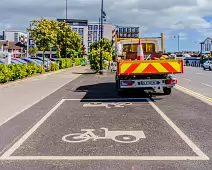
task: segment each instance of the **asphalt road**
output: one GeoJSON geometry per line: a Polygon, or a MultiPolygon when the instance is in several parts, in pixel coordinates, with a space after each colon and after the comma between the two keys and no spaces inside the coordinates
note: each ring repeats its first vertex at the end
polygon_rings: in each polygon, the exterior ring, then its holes
{"type": "Polygon", "coordinates": [[[110,73],[102,76],[91,74],[85,74],[71,82],[22,113],[0,127],[0,170],[30,170],[55,169],[92,170],[96,169],[101,170],[136,170],[174,169],[208,170],[212,168],[212,124],[211,106],[178,90],[174,89],[172,95],[168,96],[164,96],[161,94],[153,94],[153,96],[137,93],[128,95],[124,97],[117,96],[114,81],[114,74],[110,73]]]}
{"type": "Polygon", "coordinates": [[[203,68],[195,67],[185,67],[185,71],[184,74],[181,74],[177,75],[179,81],[179,85],[184,87],[201,94],[208,97],[212,98],[212,71],[206,70],[201,69],[203,68]]]}

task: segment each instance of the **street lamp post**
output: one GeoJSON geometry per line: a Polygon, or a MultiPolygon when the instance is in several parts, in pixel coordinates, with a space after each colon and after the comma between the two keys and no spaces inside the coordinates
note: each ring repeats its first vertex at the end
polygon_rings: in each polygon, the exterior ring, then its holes
{"type": "MultiPolygon", "coordinates": [[[[101,0],[101,25],[100,30],[101,28],[100,33],[101,40],[103,39],[103,34],[102,36],[103,32],[103,0],[101,0]]],[[[100,74],[103,74],[102,65],[102,54],[103,56],[102,51],[102,41],[101,41],[100,42],[100,51],[101,49],[100,54],[100,74]]]]}
{"type": "MultiPolygon", "coordinates": [[[[66,26],[67,24],[67,19],[68,15],[67,17],[68,13],[68,0],[66,0],[66,26]]],[[[66,29],[66,50],[65,55],[67,59],[67,27],[66,29]]]]}

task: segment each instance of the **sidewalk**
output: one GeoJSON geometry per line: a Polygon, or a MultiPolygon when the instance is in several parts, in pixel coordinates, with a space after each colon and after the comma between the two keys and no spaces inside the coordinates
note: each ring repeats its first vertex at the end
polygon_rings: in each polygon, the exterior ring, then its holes
{"type": "Polygon", "coordinates": [[[82,74],[73,74],[73,72],[76,72],[81,73],[86,71],[90,67],[86,66],[84,67],[74,67],[70,69],[64,70],[62,72],[58,72],[50,75],[46,75],[40,76],[13,84],[4,87],[0,87],[0,125],[4,124],[7,120],[17,115],[23,111],[27,109],[38,102],[59,89],[68,83],[80,76],[82,74]]]}

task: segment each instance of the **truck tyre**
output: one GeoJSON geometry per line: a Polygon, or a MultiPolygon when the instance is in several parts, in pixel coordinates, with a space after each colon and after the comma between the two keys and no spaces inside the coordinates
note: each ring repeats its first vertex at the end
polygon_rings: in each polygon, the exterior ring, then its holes
{"type": "Polygon", "coordinates": [[[166,95],[170,95],[171,93],[171,88],[164,87],[163,90],[164,94],[166,95]]]}

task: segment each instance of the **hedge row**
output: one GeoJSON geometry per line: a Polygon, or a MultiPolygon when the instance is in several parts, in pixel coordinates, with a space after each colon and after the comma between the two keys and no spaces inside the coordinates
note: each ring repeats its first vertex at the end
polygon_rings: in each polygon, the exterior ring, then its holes
{"type": "MultiPolygon", "coordinates": [[[[29,63],[31,64],[12,64],[8,65],[0,64],[0,83],[5,83],[9,81],[13,81],[27,77],[31,76],[35,74],[41,74],[45,72],[42,68],[41,66],[38,66],[33,63],[29,63]]],[[[60,59],[57,64],[51,63],[49,69],[46,71],[56,71],[60,69],[69,68],[73,66],[72,61],[71,59],[60,59]]]]}
{"type": "Polygon", "coordinates": [[[83,59],[84,58],[74,58],[75,67],[76,66],[82,65],[81,64],[81,63],[83,59]]]}

